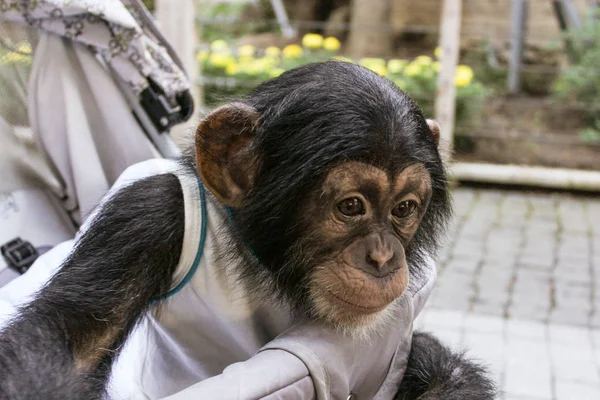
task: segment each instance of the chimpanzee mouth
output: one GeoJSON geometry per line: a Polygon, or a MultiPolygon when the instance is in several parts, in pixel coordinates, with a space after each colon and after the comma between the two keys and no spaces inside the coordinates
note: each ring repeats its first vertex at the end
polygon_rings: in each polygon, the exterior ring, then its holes
{"type": "Polygon", "coordinates": [[[358,314],[371,314],[379,312],[384,310],[390,303],[386,303],[382,305],[376,306],[364,306],[349,302],[336,295],[330,291],[328,293],[335,303],[341,306],[346,309],[358,314]]]}

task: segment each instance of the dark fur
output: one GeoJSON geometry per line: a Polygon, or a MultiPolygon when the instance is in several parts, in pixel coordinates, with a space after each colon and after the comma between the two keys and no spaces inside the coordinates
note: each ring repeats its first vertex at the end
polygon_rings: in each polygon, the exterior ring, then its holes
{"type": "Polygon", "coordinates": [[[485,368],[475,362],[470,360],[463,354],[454,353],[430,334],[414,332],[408,364],[401,386],[395,400],[490,400],[496,398],[497,392],[494,383],[488,378],[488,374],[485,368]]]}
{"type": "Polygon", "coordinates": [[[175,176],[169,174],[151,177],[135,183],[120,192],[103,207],[103,211],[89,230],[78,242],[76,250],[31,304],[22,308],[18,318],[0,333],[0,398],[21,399],[92,399],[101,397],[113,361],[126,338],[141,316],[149,307],[152,298],[166,292],[181,252],[184,224],[183,197],[179,181],[175,176]],[[96,369],[87,374],[80,374],[74,369],[73,346],[87,340],[111,326],[121,327],[122,331],[96,369]]]}
{"type": "Polygon", "coordinates": [[[425,254],[435,254],[451,213],[445,171],[432,135],[419,107],[396,85],[367,69],[346,62],[328,62],[307,65],[288,72],[257,87],[243,102],[258,111],[261,116],[253,143],[254,153],[260,155],[258,179],[242,208],[232,210],[235,221],[231,230],[237,244],[244,244],[237,250],[246,254],[246,269],[242,273],[242,282],[251,282],[252,289],[261,288],[267,294],[277,293],[284,304],[292,304],[295,310],[305,315],[310,313],[311,309],[306,309],[308,288],[312,267],[306,260],[309,251],[314,252],[314,244],[309,239],[309,231],[302,224],[303,216],[299,215],[308,196],[319,188],[327,171],[333,166],[348,160],[365,161],[393,174],[414,163],[423,163],[431,176],[433,188],[430,204],[417,232],[405,252],[412,274],[418,274],[425,254]],[[246,247],[252,248],[254,254],[247,253],[246,247]]]}
{"type": "MultiPolygon", "coordinates": [[[[261,114],[252,151],[260,156],[258,179],[243,207],[234,210],[227,226],[239,255],[247,261],[241,275],[243,283],[261,283],[256,290],[277,294],[276,298],[301,309],[306,299],[305,284],[310,275],[301,209],[307,195],[318,188],[330,167],[348,160],[366,161],[393,173],[413,163],[422,162],[432,176],[433,192],[428,211],[406,251],[411,274],[418,274],[424,253],[434,253],[451,212],[444,170],[434,141],[420,110],[409,97],[391,83],[368,70],[348,63],[329,62],[302,67],[261,85],[244,102],[261,114]]],[[[53,398],[62,399],[90,399],[102,397],[112,363],[128,335],[155,298],[166,292],[181,252],[184,226],[184,210],[181,188],[176,177],[166,174],[142,180],[123,190],[107,203],[96,221],[78,243],[75,251],[32,303],[24,307],[17,318],[0,333],[0,398],[23,399],[53,398]],[[74,368],[74,350],[111,327],[118,328],[119,334],[97,366],[89,372],[81,373],[74,368]]],[[[470,396],[474,389],[464,384],[466,379],[482,372],[458,356],[453,355],[436,342],[428,343],[416,336],[407,376],[399,395],[413,396],[422,391],[421,377],[428,377],[434,390],[448,389],[449,396],[427,398],[466,399],[486,398],[470,396]],[[448,364],[460,363],[466,374],[454,383],[448,374],[448,364]],[[466,396],[457,394],[466,387],[466,396]]],[[[189,173],[195,173],[195,163],[189,157],[182,160],[189,173]]],[[[486,381],[481,378],[479,393],[486,393],[486,381]]]]}

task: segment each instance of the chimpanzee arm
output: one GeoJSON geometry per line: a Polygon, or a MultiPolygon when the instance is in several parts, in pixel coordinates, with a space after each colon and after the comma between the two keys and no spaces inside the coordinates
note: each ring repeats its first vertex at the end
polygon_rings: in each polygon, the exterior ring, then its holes
{"type": "Polygon", "coordinates": [[[411,350],[406,371],[395,400],[491,400],[496,398],[496,389],[485,368],[468,359],[462,354],[455,353],[430,334],[424,333],[414,333],[411,350]]]}
{"type": "Polygon", "coordinates": [[[180,257],[184,231],[184,211],[183,194],[178,178],[171,174],[163,174],[141,180],[117,192],[104,206],[55,276],[0,334],[0,398],[25,399],[59,398],[64,399],[81,398],[90,399],[102,397],[113,360],[140,317],[148,308],[152,298],[167,291],[180,257]]]}

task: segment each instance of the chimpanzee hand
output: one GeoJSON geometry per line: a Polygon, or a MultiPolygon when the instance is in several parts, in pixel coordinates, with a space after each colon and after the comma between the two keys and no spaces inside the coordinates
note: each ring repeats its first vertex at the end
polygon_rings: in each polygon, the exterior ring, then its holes
{"type": "Polygon", "coordinates": [[[395,400],[490,400],[496,398],[496,389],[494,384],[487,375],[485,368],[466,358],[463,354],[455,353],[430,334],[424,333],[414,333],[412,345],[407,368],[401,385],[395,400]]]}

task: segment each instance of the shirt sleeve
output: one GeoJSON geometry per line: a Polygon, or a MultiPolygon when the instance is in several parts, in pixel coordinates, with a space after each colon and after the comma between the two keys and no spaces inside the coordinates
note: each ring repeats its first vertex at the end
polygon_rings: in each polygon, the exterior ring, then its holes
{"type": "Polygon", "coordinates": [[[424,269],[424,273],[426,278],[424,282],[420,288],[413,294],[413,307],[414,312],[413,316],[413,320],[418,316],[424,307],[426,302],[431,294],[434,287],[437,276],[437,265],[435,261],[432,257],[428,257],[426,265],[424,269]]]}
{"type": "Polygon", "coordinates": [[[219,375],[206,379],[164,399],[171,400],[205,399],[226,400],[266,399],[271,400],[287,399],[310,400],[315,399],[315,389],[312,379],[306,366],[300,359],[285,350],[269,349],[260,352],[248,360],[230,365],[219,375]]]}

